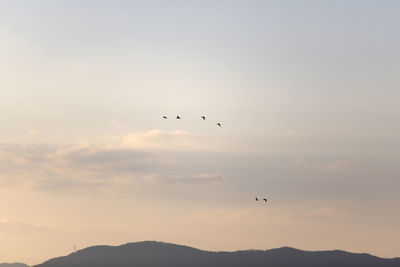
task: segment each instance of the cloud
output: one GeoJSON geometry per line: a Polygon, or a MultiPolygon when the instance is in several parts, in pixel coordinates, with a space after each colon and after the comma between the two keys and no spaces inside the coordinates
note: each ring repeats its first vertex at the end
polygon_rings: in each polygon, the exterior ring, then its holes
{"type": "Polygon", "coordinates": [[[142,177],[143,181],[147,183],[154,184],[158,184],[179,185],[190,185],[219,184],[225,181],[224,176],[219,174],[215,174],[203,173],[204,174],[186,175],[150,175],[142,177]]]}
{"type": "Polygon", "coordinates": [[[26,134],[24,135],[30,136],[37,135],[40,131],[37,129],[30,129],[24,133],[26,134]]]}
{"type": "Polygon", "coordinates": [[[200,149],[206,145],[205,143],[200,141],[200,137],[194,135],[186,131],[182,131],[178,130],[168,132],[155,129],[147,132],[132,133],[127,135],[123,137],[121,143],[123,147],[137,148],[148,149],[160,149],[183,150],[187,150],[200,149]]]}
{"type": "Polygon", "coordinates": [[[56,190],[74,190],[91,189],[102,190],[108,187],[114,187],[124,182],[126,184],[133,184],[130,180],[137,180],[140,176],[157,171],[162,164],[161,158],[153,153],[131,148],[113,147],[74,146],[65,148],[48,148],[40,146],[4,146],[0,148],[0,187],[35,189],[52,191],[56,190]]]}
{"type": "Polygon", "coordinates": [[[55,230],[45,226],[29,223],[19,220],[15,220],[3,219],[1,220],[0,221],[0,233],[6,235],[32,235],[41,234],[50,234],[55,232],[55,230]]]}
{"type": "Polygon", "coordinates": [[[78,146],[76,147],[71,147],[57,150],[56,152],[50,155],[50,159],[57,167],[65,167],[76,170],[92,171],[97,173],[113,171],[117,173],[136,173],[145,171],[154,168],[158,163],[155,158],[155,155],[145,151],[136,149],[124,148],[117,147],[113,148],[103,147],[98,148],[87,146],[78,146]]]}
{"type": "Polygon", "coordinates": [[[341,159],[330,158],[322,157],[303,157],[295,159],[289,163],[289,167],[294,168],[299,170],[303,170],[311,174],[328,175],[339,175],[349,173],[354,170],[356,166],[355,162],[348,159],[345,160],[341,159]]]}
{"type": "Polygon", "coordinates": [[[1,144],[0,149],[0,188],[5,187],[17,189],[36,190],[52,192],[65,191],[86,192],[95,190],[105,192],[112,190],[124,190],[136,188],[142,185],[194,185],[217,184],[223,182],[224,178],[221,174],[197,172],[186,166],[176,170],[177,159],[168,152],[186,152],[194,150],[200,147],[191,133],[182,131],[164,132],[157,130],[146,132],[132,133],[119,138],[119,143],[96,145],[86,144],[64,147],[54,147],[35,145],[13,145],[1,144]]]}

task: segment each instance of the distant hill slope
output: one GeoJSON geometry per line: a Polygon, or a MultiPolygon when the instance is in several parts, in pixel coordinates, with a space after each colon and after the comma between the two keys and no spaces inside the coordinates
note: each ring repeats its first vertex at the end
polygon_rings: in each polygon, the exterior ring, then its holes
{"type": "Polygon", "coordinates": [[[0,263],[0,267],[29,267],[28,265],[21,263],[0,263]]]}
{"type": "Polygon", "coordinates": [[[400,258],[392,259],[383,259],[367,254],[358,254],[335,250],[336,251],[320,251],[312,252],[299,250],[287,247],[262,251],[260,250],[251,250],[231,252],[212,252],[199,250],[194,248],[167,243],[148,241],[143,242],[131,243],[115,247],[111,246],[96,246],[87,248],[63,257],[55,258],[34,267],[262,267],[376,267],[400,267],[400,258]]]}

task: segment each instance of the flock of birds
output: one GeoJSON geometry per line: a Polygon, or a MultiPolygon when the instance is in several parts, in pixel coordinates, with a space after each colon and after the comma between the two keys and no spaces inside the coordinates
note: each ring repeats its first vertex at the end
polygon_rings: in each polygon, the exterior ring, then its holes
{"type": "MultiPolygon", "coordinates": [[[[267,203],[268,199],[267,201],[267,198],[262,198],[263,201],[267,203]]],[[[259,201],[261,200],[257,197],[255,197],[255,201],[259,201]]]]}
{"type": "MultiPolygon", "coordinates": [[[[180,120],[182,118],[178,115],[177,114],[176,119],[180,120]]],[[[201,119],[206,120],[206,118],[204,115],[200,117],[201,119]]],[[[220,127],[221,127],[221,123],[218,122],[216,125],[220,127]]],[[[168,117],[164,115],[163,117],[164,119],[168,119],[168,117]]]]}
{"type": "MultiPolygon", "coordinates": [[[[262,198],[262,200],[266,203],[268,202],[267,198],[262,198]]],[[[201,119],[206,120],[206,115],[205,117],[204,115],[200,117],[201,119]]],[[[181,118],[178,114],[176,117],[177,120],[180,120],[181,118]]],[[[163,119],[168,119],[168,117],[164,115],[163,116],[162,115],[163,119]]],[[[259,201],[261,200],[257,197],[255,197],[255,201],[259,201]]],[[[220,127],[221,127],[221,123],[218,122],[216,125],[220,127]]]]}

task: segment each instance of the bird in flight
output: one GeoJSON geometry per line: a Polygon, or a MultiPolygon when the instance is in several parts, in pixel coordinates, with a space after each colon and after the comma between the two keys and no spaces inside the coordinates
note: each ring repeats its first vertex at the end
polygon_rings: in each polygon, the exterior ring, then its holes
{"type": "Polygon", "coordinates": [[[206,119],[205,116],[201,116],[201,117],[204,121],[206,119]]]}
{"type": "Polygon", "coordinates": [[[217,123],[216,126],[217,124],[220,128],[221,127],[221,123],[217,123]]]}
{"type": "Polygon", "coordinates": [[[255,201],[259,201],[258,197],[255,197],[255,201]]]}
{"type": "Polygon", "coordinates": [[[176,115],[176,119],[180,119],[182,118],[178,115],[177,117],[176,115]]]}
{"type": "Polygon", "coordinates": [[[163,116],[164,119],[167,119],[167,116],[163,116]]]}
{"type": "Polygon", "coordinates": [[[264,201],[267,202],[267,198],[263,198],[264,201]]]}

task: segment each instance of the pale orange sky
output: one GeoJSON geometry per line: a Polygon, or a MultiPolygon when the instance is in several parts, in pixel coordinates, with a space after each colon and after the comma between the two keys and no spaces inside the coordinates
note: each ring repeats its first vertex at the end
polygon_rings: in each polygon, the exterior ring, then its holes
{"type": "Polygon", "coordinates": [[[72,252],[74,245],[80,248],[100,244],[114,245],[145,240],[157,240],[188,245],[208,250],[264,249],[287,246],[310,250],[341,249],[356,252],[366,252],[383,257],[398,257],[400,249],[399,180],[400,170],[398,150],[400,144],[399,101],[399,3],[395,1],[278,1],[88,1],[27,1],[19,0],[0,3],[0,194],[0,263],[17,261],[32,264],[72,252]],[[254,196],[269,197],[269,204],[255,203],[254,196]],[[183,120],[173,119],[179,114],[183,120]]]}

